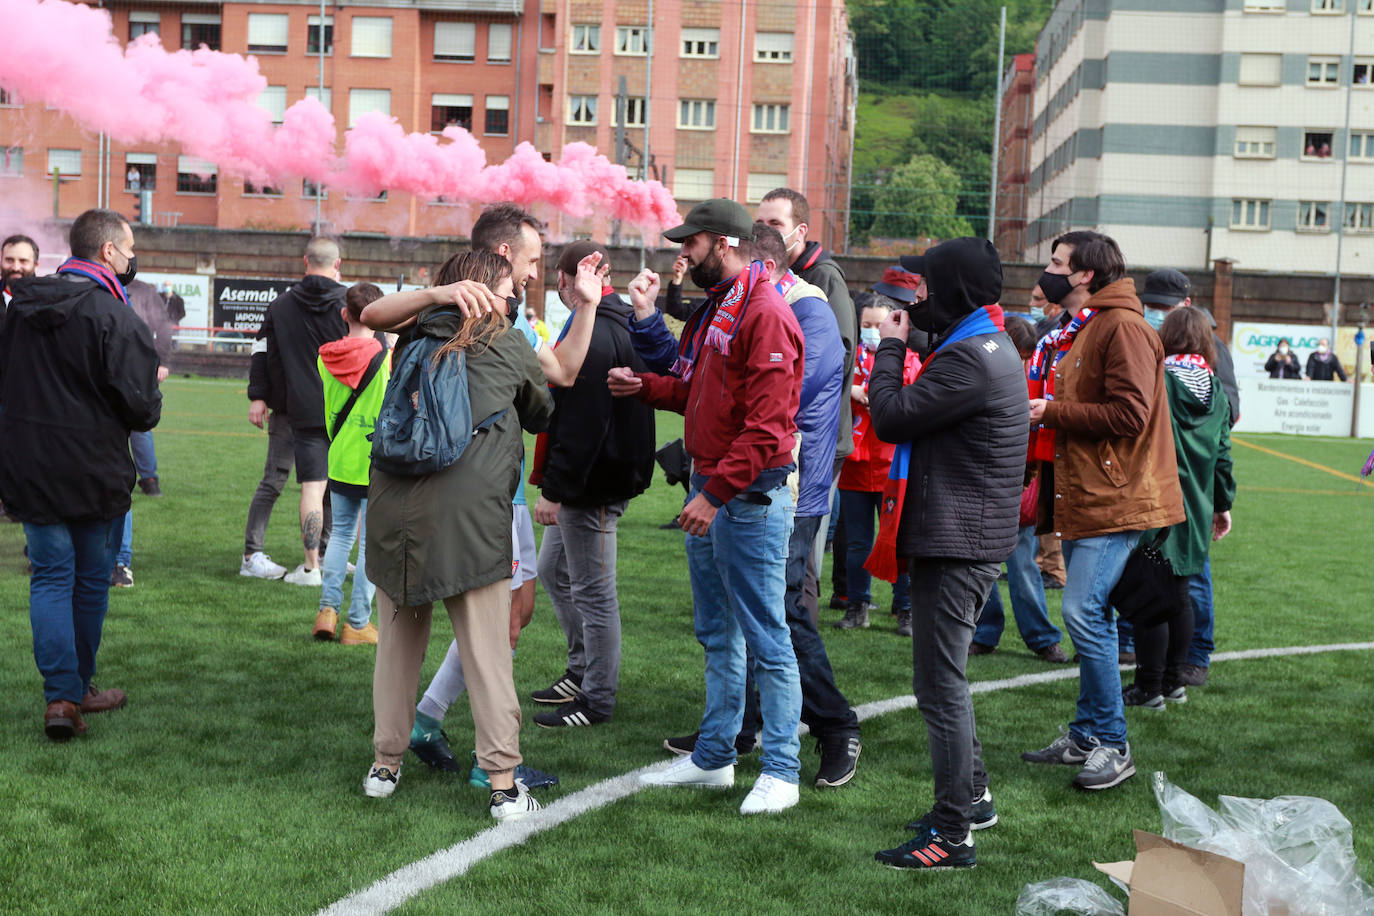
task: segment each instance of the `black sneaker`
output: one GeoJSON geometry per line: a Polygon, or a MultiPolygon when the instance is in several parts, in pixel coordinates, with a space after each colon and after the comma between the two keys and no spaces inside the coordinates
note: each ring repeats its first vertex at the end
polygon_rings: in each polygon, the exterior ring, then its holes
{"type": "Polygon", "coordinates": [[[147,477],[139,480],[138,485],[144,494],[150,497],[160,497],[163,495],[157,477],[147,477]]]}
{"type": "Polygon", "coordinates": [[[833,622],[834,627],[840,629],[868,628],[870,624],[869,619],[870,611],[878,610],[876,606],[866,602],[849,604],[843,619],[833,622]]]}
{"type": "Polygon", "coordinates": [[[1134,776],[1135,769],[1129,746],[1122,750],[1100,745],[1095,738],[1091,738],[1093,746],[1081,770],[1074,778],[1073,785],[1086,790],[1101,790],[1111,788],[1134,776]]]}
{"type": "Polygon", "coordinates": [[[111,576],[110,585],[117,588],[126,588],[133,587],[134,582],[131,570],[129,567],[122,565],[116,565],[113,569],[111,576]]]}
{"type": "Polygon", "coordinates": [[[912,612],[908,609],[896,611],[897,623],[897,635],[910,638],[913,634],[912,623],[912,612]]]}
{"type": "Polygon", "coordinates": [[[1163,700],[1167,703],[1183,704],[1187,702],[1187,697],[1186,686],[1180,685],[1172,687],[1166,684],[1163,689],[1163,700]]]}
{"type": "Polygon", "coordinates": [[[1085,763],[1093,747],[1081,744],[1061,725],[1060,736],[1045,748],[1035,751],[1022,752],[1022,760],[1033,763],[1079,765],[1085,763]]]}
{"type": "MultiPolygon", "coordinates": [[[[693,753],[699,736],[699,732],[695,732],[689,735],[665,739],[662,746],[671,753],[681,756],[687,756],[693,753]]],[[[741,756],[749,754],[758,749],[759,743],[756,736],[749,736],[741,735],[736,737],[735,744],[737,755],[741,756]]]]}
{"type": "Polygon", "coordinates": [[[419,759],[431,768],[442,772],[457,773],[463,772],[448,742],[446,733],[442,731],[437,739],[425,742],[417,741],[413,737],[408,747],[419,759]]]}
{"type": "Polygon", "coordinates": [[[563,705],[583,695],[580,678],[565,670],[564,674],[547,689],[532,692],[530,696],[532,700],[539,703],[555,705],[563,705]]]}
{"type": "Polygon", "coordinates": [[[844,785],[852,779],[856,771],[857,761],[861,752],[861,742],[858,734],[842,734],[818,737],[816,751],[822,757],[814,782],[817,787],[836,787],[844,785]]]}
{"type": "Polygon", "coordinates": [[[586,706],[584,701],[580,697],[553,710],[535,715],[534,720],[537,725],[547,728],[590,726],[610,721],[611,715],[596,713],[586,706]]]}
{"type": "Polygon", "coordinates": [[[895,848],[875,853],[875,860],[892,868],[922,870],[932,870],[952,868],[972,868],[977,864],[971,832],[962,842],[951,842],[932,829],[919,833],[909,841],[895,848]]]}
{"type": "Polygon", "coordinates": [[[1190,664],[1185,664],[1179,667],[1179,684],[1185,686],[1206,686],[1209,668],[1190,664]]]}
{"type": "Polygon", "coordinates": [[[844,596],[836,594],[832,594],[829,603],[829,608],[833,610],[846,610],[848,607],[848,599],[844,596]]]}
{"type": "Polygon", "coordinates": [[[1162,694],[1148,694],[1136,684],[1133,683],[1122,690],[1123,705],[1127,707],[1137,707],[1153,711],[1161,712],[1165,711],[1165,702],[1162,694]]]}
{"type": "MultiPolygon", "coordinates": [[[[985,789],[981,797],[974,801],[971,810],[971,816],[969,826],[971,830],[987,829],[996,825],[1000,821],[994,807],[990,789],[985,789]]],[[[918,834],[930,831],[930,811],[919,818],[904,825],[906,830],[918,834]]]]}

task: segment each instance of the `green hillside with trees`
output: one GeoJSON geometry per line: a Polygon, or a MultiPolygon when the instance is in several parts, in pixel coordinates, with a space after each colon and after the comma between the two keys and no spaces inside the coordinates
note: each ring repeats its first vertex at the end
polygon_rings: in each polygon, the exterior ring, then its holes
{"type": "Polygon", "coordinates": [[[850,227],[853,244],[862,244],[870,237],[946,237],[986,234],[996,91],[999,77],[997,61],[1001,6],[1007,7],[1006,67],[1014,54],[1034,51],[1035,39],[1054,4],[1052,0],[849,0],[848,7],[858,60],[859,85],[850,227]]]}

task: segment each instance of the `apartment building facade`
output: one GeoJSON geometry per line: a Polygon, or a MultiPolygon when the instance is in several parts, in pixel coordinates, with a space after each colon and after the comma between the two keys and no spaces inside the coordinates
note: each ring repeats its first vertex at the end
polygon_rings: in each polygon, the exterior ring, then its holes
{"type": "MultiPolygon", "coordinates": [[[[555,160],[565,143],[587,141],[635,174],[662,178],[684,206],[716,194],[752,201],[774,185],[788,184],[806,191],[826,223],[842,231],[853,120],[853,56],[842,2],[725,5],[715,0],[674,0],[651,6],[580,0],[369,0],[368,4],[106,0],[115,35],[122,43],[154,31],[168,50],[200,47],[254,56],[269,85],[257,102],[280,123],[287,107],[306,96],[319,98],[334,115],[341,152],[344,131],[367,111],[393,116],[406,131],[437,133],[451,123],[470,130],[492,163],[503,161],[524,141],[555,160]],[[617,150],[615,97],[621,76],[627,80],[626,143],[617,150]]],[[[355,198],[299,180],[280,188],[254,186],[168,144],[122,144],[88,132],[39,101],[21,105],[0,92],[0,180],[12,181],[10,198],[49,215],[56,185],[56,213],[65,219],[100,204],[162,224],[261,229],[307,228],[318,218],[334,229],[404,235],[457,235],[470,225],[473,209],[391,191],[374,198],[355,198]]],[[[571,234],[603,225],[564,220],[555,230],[571,234]]]]}
{"type": "Polygon", "coordinates": [[[1095,228],[1117,237],[1130,264],[1197,268],[1225,258],[1248,270],[1333,274],[1339,263],[1342,274],[1374,274],[1374,0],[1062,0],[1054,10],[1037,42],[1026,234],[1020,258],[1034,263],[1046,260],[1053,238],[1070,228],[1095,228]]]}

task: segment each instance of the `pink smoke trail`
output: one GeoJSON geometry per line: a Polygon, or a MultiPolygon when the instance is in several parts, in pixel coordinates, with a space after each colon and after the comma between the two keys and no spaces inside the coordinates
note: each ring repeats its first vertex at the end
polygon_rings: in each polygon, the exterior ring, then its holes
{"type": "Polygon", "coordinates": [[[335,156],[336,127],[332,115],[314,98],[292,104],[279,128],[255,101],[267,84],[254,58],[200,49],[167,52],[154,35],[145,35],[123,49],[113,35],[108,12],[65,0],[0,0],[0,9],[10,46],[24,53],[0,55],[0,84],[22,101],[40,101],[65,112],[87,129],[106,132],[121,142],[175,142],[186,152],[257,184],[282,186],[287,179],[303,177],[353,194],[373,195],[384,189],[409,192],[423,199],[484,202],[509,199],[524,204],[546,204],[577,218],[599,213],[650,230],[681,222],[672,194],[658,181],[638,182],[587,144],[568,144],[555,162],[548,162],[530,145],[523,142],[506,162],[489,166],[476,139],[459,127],[446,128],[441,139],[427,133],[406,133],[395,119],[376,113],[363,116],[344,136],[344,156],[335,156]]]}

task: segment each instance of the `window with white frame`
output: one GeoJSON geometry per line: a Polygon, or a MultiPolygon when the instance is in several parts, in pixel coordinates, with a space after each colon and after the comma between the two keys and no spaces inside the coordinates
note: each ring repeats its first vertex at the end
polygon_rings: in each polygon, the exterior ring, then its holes
{"type": "Polygon", "coordinates": [[[512,58],[512,26],[508,23],[490,23],[488,29],[488,45],[487,60],[491,62],[510,62],[512,58]]]}
{"type": "Polygon", "coordinates": [[[1330,228],[1328,215],[1332,204],[1328,201],[1298,201],[1298,227],[1299,231],[1318,232],[1327,232],[1330,228]]]}
{"type": "Polygon", "coordinates": [[[618,26],[616,30],[616,43],[614,53],[618,55],[624,55],[643,56],[647,54],[648,31],[647,27],[637,26],[618,26]]]}
{"type": "Polygon", "coordinates": [[[132,153],[126,153],[125,190],[136,193],[145,190],[154,190],[156,186],[157,153],[132,153]]]}
{"type": "Polygon", "coordinates": [[[392,43],[393,21],[391,17],[378,17],[354,16],[351,22],[351,56],[369,58],[390,58],[392,54],[392,43]]]}
{"type": "Polygon", "coordinates": [[[1310,130],[1304,132],[1304,140],[1302,157],[1308,159],[1316,159],[1329,160],[1332,156],[1332,145],[1334,137],[1334,132],[1329,130],[1310,130]]]}
{"type": "Polygon", "coordinates": [[[1266,199],[1233,199],[1230,228],[1234,229],[1249,230],[1263,230],[1267,231],[1270,227],[1270,201],[1266,199]]]}
{"type": "Polygon", "coordinates": [[[485,110],[484,131],[485,135],[509,135],[509,121],[510,99],[509,95],[486,95],[485,100],[485,110]]]}
{"type": "Polygon", "coordinates": [[[680,99],[679,109],[678,127],[684,129],[694,129],[703,130],[714,129],[716,124],[715,100],[695,99],[680,99]]]}
{"type": "Polygon", "coordinates": [[[248,51],[254,53],[284,53],[288,50],[289,14],[263,13],[248,13],[248,51]]]}
{"type": "Polygon", "coordinates": [[[755,38],[754,62],[790,62],[793,57],[794,37],[792,33],[782,32],[757,32],[755,38]]]}
{"type": "Polygon", "coordinates": [[[56,172],[60,172],[61,178],[80,178],[82,169],[82,158],[80,149],[68,149],[50,148],[48,152],[47,165],[47,174],[50,178],[56,172]]]}
{"type": "Polygon", "coordinates": [[[1374,203],[1347,203],[1345,210],[1345,229],[1356,232],[1374,232],[1374,203]]]}
{"type": "Polygon", "coordinates": [[[318,100],[328,110],[332,112],[332,88],[328,87],[321,88],[319,87],[307,87],[305,91],[306,97],[318,100]]]}
{"type": "Polygon", "coordinates": [[[753,120],[752,133],[788,133],[790,106],[786,104],[754,104],[753,109],[753,120]]]}
{"type": "Polygon", "coordinates": [[[321,56],[321,40],[323,40],[323,55],[332,55],[333,47],[334,19],[332,15],[326,15],[323,20],[323,38],[321,38],[321,17],[317,15],[308,16],[307,43],[307,55],[321,56]]]}
{"type": "Polygon", "coordinates": [[[749,172],[747,178],[746,203],[759,203],[766,194],[770,191],[787,185],[787,175],[783,173],[757,173],[749,172]]]}
{"type": "Polygon", "coordinates": [[[1234,155],[1238,158],[1256,158],[1271,159],[1275,157],[1276,141],[1276,127],[1267,127],[1241,126],[1236,128],[1235,150],[1234,155]]]}
{"type": "Polygon", "coordinates": [[[1335,57],[1308,57],[1307,86],[1334,87],[1339,84],[1339,69],[1340,59],[1335,57]]]}
{"type": "Polygon", "coordinates": [[[587,126],[593,126],[597,124],[597,111],[598,97],[593,95],[570,95],[568,99],[567,120],[568,125],[587,126]]]}
{"type": "Polygon", "coordinates": [[[281,124],[284,119],[284,115],[287,105],[287,90],[285,86],[267,86],[262,90],[257,100],[257,105],[269,113],[274,124],[281,124]]]}
{"type": "Polygon", "coordinates": [[[1350,160],[1374,161],[1374,132],[1352,132],[1350,136],[1349,151],[1350,160]]]}
{"type": "Polygon", "coordinates": [[[16,108],[23,107],[15,99],[13,95],[7,90],[0,88],[0,108],[8,108],[12,107],[16,108]]]}
{"type": "Polygon", "coordinates": [[[673,196],[678,201],[694,201],[707,200],[714,197],[714,169],[705,169],[677,168],[673,176],[673,196]]]}
{"type": "Polygon", "coordinates": [[[435,61],[464,62],[475,61],[476,25],[470,22],[437,22],[435,25],[434,56],[435,61]]]}
{"type": "Polygon", "coordinates": [[[212,195],[217,193],[217,167],[215,163],[189,156],[178,156],[177,175],[177,193],[212,195]]]}
{"type": "Polygon", "coordinates": [[[153,11],[136,11],[129,12],[129,40],[131,41],[145,34],[160,35],[160,13],[153,11]]]}
{"type": "Polygon", "coordinates": [[[327,190],[321,185],[314,182],[309,179],[303,179],[302,184],[302,198],[311,200],[316,199],[322,200],[327,199],[327,190]]]}
{"type": "Polygon", "coordinates": [[[1374,13],[1374,0],[1357,0],[1357,4],[1356,9],[1359,14],[1367,14],[1374,13]]]}
{"type": "Polygon", "coordinates": [[[1265,53],[1242,53],[1240,58],[1238,84],[1244,86],[1280,86],[1282,71],[1282,58],[1281,54],[1265,53]]]}
{"type": "Polygon", "coordinates": [[[243,188],[243,196],[266,197],[279,197],[283,196],[283,192],[281,188],[267,185],[257,185],[249,181],[245,180],[243,188]]]}
{"type": "Polygon", "coordinates": [[[473,94],[432,94],[431,119],[431,132],[441,132],[446,126],[458,126],[468,131],[472,131],[473,94]]]}
{"type": "Polygon", "coordinates": [[[1286,4],[1286,0],[1244,0],[1243,9],[1246,12],[1285,12],[1287,8],[1286,4]]]}
{"type": "Polygon", "coordinates": [[[390,89],[351,89],[349,93],[349,102],[348,125],[350,129],[355,126],[360,116],[371,112],[378,112],[390,116],[390,89]]]}
{"type": "Polygon", "coordinates": [[[21,177],[23,172],[23,148],[19,146],[5,146],[0,148],[0,177],[21,177]]]}
{"type": "MultiPolygon", "coordinates": [[[[646,121],[646,99],[642,97],[627,96],[624,101],[626,115],[625,122],[626,127],[644,128],[646,121]]],[[[619,103],[612,105],[612,126],[619,126],[619,103]]]]}
{"type": "Polygon", "coordinates": [[[1338,14],[1345,12],[1345,7],[1344,0],[1311,0],[1311,12],[1315,13],[1338,14]]]}
{"type": "Polygon", "coordinates": [[[1352,85],[1358,88],[1371,88],[1374,84],[1374,58],[1362,58],[1356,57],[1353,62],[1352,71],[1352,85]]]}
{"type": "Polygon", "coordinates": [[[203,45],[213,50],[221,50],[221,14],[183,13],[181,17],[182,33],[182,49],[193,50],[203,45]]]}
{"type": "Polygon", "coordinates": [[[719,58],[720,28],[682,28],[681,33],[682,48],[681,56],[685,58],[719,58]]]}
{"type": "Polygon", "coordinates": [[[600,36],[601,26],[593,24],[573,24],[570,45],[570,53],[579,54],[595,54],[600,52],[600,36]]]}

